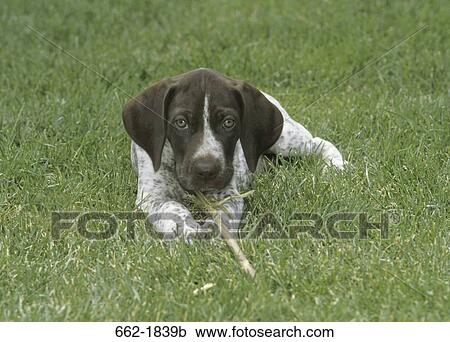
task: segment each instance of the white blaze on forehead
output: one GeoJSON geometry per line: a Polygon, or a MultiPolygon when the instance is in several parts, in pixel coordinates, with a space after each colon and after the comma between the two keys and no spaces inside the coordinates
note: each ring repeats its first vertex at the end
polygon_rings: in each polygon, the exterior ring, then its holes
{"type": "Polygon", "coordinates": [[[210,122],[209,103],[209,99],[208,94],[205,94],[203,114],[203,137],[201,142],[197,150],[194,155],[194,158],[202,157],[207,155],[211,155],[219,160],[222,165],[224,164],[224,153],[222,144],[217,140],[213,133],[210,122]]]}

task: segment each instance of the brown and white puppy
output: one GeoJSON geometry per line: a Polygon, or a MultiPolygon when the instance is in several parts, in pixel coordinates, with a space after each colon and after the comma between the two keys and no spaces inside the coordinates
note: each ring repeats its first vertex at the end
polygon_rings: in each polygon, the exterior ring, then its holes
{"type": "MultiPolygon", "coordinates": [[[[265,154],[281,154],[286,157],[292,152],[321,155],[327,164],[342,170],[344,163],[342,156],[333,144],[320,138],[315,138],[301,125],[293,120],[275,99],[244,82],[226,77],[210,69],[198,69],[181,75],[164,79],[150,87],[126,104],[123,111],[123,119],[126,130],[132,139],[132,161],[138,175],[138,187],[137,204],[140,209],[149,214],[149,219],[158,231],[170,238],[182,233],[186,235],[202,230],[183,203],[186,194],[197,191],[207,193],[217,198],[238,194],[240,189],[249,185],[252,173],[259,169],[261,156],[265,154]]],[[[228,214],[223,215],[225,221],[237,229],[243,209],[243,200],[238,198],[225,203],[228,214]]]]}

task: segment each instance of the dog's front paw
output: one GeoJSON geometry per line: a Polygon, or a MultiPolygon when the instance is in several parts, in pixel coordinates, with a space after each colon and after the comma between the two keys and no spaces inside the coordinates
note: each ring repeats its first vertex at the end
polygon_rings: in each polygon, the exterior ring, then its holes
{"type": "Polygon", "coordinates": [[[176,238],[179,234],[179,227],[178,229],[179,224],[174,220],[166,219],[162,220],[158,220],[152,221],[151,222],[157,233],[162,234],[164,240],[172,240],[176,238]]]}
{"type": "Polygon", "coordinates": [[[337,159],[339,160],[332,160],[330,164],[331,164],[330,167],[332,167],[336,169],[336,170],[340,170],[340,171],[344,170],[347,163],[347,162],[341,159],[337,159]]]}
{"type": "Polygon", "coordinates": [[[157,233],[162,234],[163,240],[173,240],[179,237],[184,237],[185,239],[189,236],[202,229],[201,228],[200,225],[194,220],[190,218],[186,218],[184,219],[178,216],[166,214],[166,215],[159,213],[159,214],[149,217],[149,220],[152,225],[157,233]]]}
{"type": "Polygon", "coordinates": [[[339,171],[343,171],[346,167],[348,164],[349,163],[341,158],[334,158],[332,159],[326,160],[325,163],[323,170],[324,171],[328,171],[332,170],[339,171]]]}

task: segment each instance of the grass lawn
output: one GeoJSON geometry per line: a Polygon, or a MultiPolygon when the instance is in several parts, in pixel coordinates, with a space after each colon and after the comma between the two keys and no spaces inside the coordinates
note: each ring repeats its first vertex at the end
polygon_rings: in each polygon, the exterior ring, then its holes
{"type": "MultiPolygon", "coordinates": [[[[81,1],[4,1],[0,4],[0,320],[331,320],[440,320],[450,321],[449,176],[450,133],[449,88],[450,5],[448,1],[170,1],[120,3],[81,1]],[[76,229],[65,230],[58,241],[51,238],[52,211],[133,211],[137,183],[129,159],[129,139],[122,126],[121,111],[127,97],[119,88],[134,95],[156,80],[202,66],[212,68],[232,77],[244,79],[276,97],[293,117],[299,120],[314,134],[334,142],[351,164],[343,174],[321,174],[319,160],[296,157],[258,175],[254,183],[255,193],[247,200],[249,226],[260,213],[271,212],[286,226],[294,212],[314,212],[326,217],[335,212],[368,212],[371,221],[380,221],[380,212],[393,212],[398,219],[390,224],[387,239],[373,231],[368,238],[337,239],[327,234],[322,240],[305,233],[292,240],[253,239],[240,242],[258,275],[252,282],[240,270],[223,240],[197,241],[192,247],[178,241],[167,245],[152,238],[140,224],[134,241],[126,238],[124,221],[113,238],[101,241],[86,240],[76,229]],[[31,26],[115,83],[113,87],[25,27],[31,26]],[[347,81],[339,83],[423,26],[427,27],[347,81]],[[209,282],[216,285],[207,291],[194,296],[193,291],[209,282]]],[[[355,224],[346,224],[343,229],[355,229],[355,224]]]]}

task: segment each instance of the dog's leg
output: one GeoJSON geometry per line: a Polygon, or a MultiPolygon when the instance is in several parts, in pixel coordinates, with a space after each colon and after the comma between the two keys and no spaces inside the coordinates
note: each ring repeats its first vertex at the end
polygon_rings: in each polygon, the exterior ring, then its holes
{"type": "MultiPolygon", "coordinates": [[[[244,200],[242,197],[238,197],[238,193],[235,189],[230,191],[223,191],[213,196],[217,201],[221,201],[229,196],[234,196],[228,199],[215,213],[208,213],[219,217],[221,221],[228,229],[232,235],[237,233],[240,225],[243,214],[244,208],[244,200]]],[[[211,218],[206,220],[205,219],[202,229],[211,233],[215,231],[217,232],[218,227],[215,221],[211,218]]]]}
{"type": "Polygon", "coordinates": [[[344,169],[345,162],[339,150],[329,141],[317,137],[313,137],[309,131],[299,123],[292,119],[278,101],[269,95],[265,94],[266,98],[279,109],[283,116],[284,121],[281,135],[276,143],[269,149],[268,153],[280,154],[284,156],[289,156],[292,152],[307,155],[315,154],[321,156],[328,166],[332,166],[340,170],[344,169]]]}
{"type": "Polygon", "coordinates": [[[231,233],[234,233],[238,231],[241,221],[243,213],[244,207],[244,198],[234,198],[227,201],[224,205],[224,209],[225,210],[221,211],[222,221],[225,224],[229,227],[231,233]]]}
{"type": "Polygon", "coordinates": [[[156,231],[162,233],[166,239],[172,239],[177,236],[182,234],[186,237],[200,229],[200,225],[195,221],[187,208],[179,202],[183,196],[184,192],[171,173],[170,168],[164,167],[164,154],[163,157],[163,163],[158,172],[154,172],[153,165],[150,158],[144,150],[137,145],[133,143],[132,148],[132,162],[138,175],[138,190],[136,202],[137,207],[148,214],[148,220],[155,227],[156,231]]]}
{"type": "MultiPolygon", "coordinates": [[[[218,210],[213,214],[218,216],[220,218],[222,225],[226,226],[231,235],[234,236],[238,233],[243,213],[244,203],[243,198],[238,200],[232,200],[225,204],[224,205],[225,210],[218,210]]],[[[201,228],[200,233],[206,233],[210,234],[214,232],[218,233],[218,227],[216,222],[211,218],[206,220],[205,220],[201,228]]]]}
{"type": "Polygon", "coordinates": [[[327,166],[332,166],[340,170],[344,168],[345,163],[341,154],[337,148],[330,142],[318,137],[314,137],[300,124],[290,119],[284,122],[283,130],[281,135],[277,142],[270,148],[269,153],[280,154],[284,156],[288,156],[292,153],[298,153],[306,155],[310,155],[313,154],[321,156],[327,166]]]}

